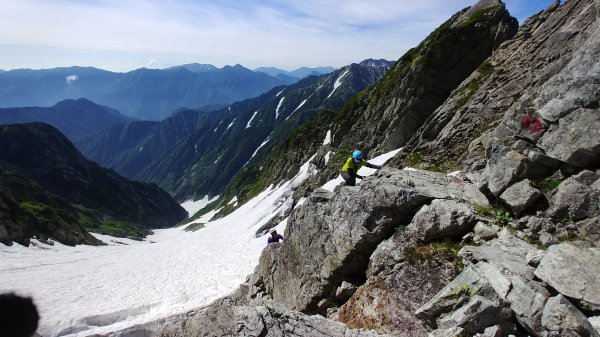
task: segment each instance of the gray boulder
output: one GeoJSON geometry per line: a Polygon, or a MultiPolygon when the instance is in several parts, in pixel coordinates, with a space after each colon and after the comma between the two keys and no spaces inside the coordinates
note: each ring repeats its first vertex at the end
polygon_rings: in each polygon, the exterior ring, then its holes
{"type": "Polygon", "coordinates": [[[600,250],[596,248],[592,248],[586,243],[580,242],[578,243],[563,243],[549,247],[535,272],[536,277],[544,281],[563,295],[574,301],[579,306],[584,309],[597,312],[600,311],[600,268],[600,250]]]}
{"type": "Polygon", "coordinates": [[[600,316],[596,316],[594,317],[587,318],[590,323],[599,334],[600,332],[600,316]]]}
{"type": "Polygon", "coordinates": [[[483,331],[489,326],[493,326],[500,323],[505,324],[510,321],[512,314],[501,299],[497,298],[493,301],[485,297],[477,295],[473,295],[467,303],[451,313],[439,319],[437,323],[440,328],[445,329],[460,327],[465,334],[471,335],[483,331]]]}
{"type": "Polygon", "coordinates": [[[600,336],[587,319],[588,318],[570,302],[560,294],[549,299],[544,307],[541,320],[543,328],[547,331],[546,336],[565,336],[600,337],[600,336]]]}
{"type": "Polygon", "coordinates": [[[550,295],[548,291],[540,284],[534,281],[528,280],[518,276],[510,276],[512,288],[506,298],[510,303],[510,307],[516,319],[526,330],[534,335],[541,335],[544,331],[541,321],[543,309],[550,295]]]}
{"type": "Polygon", "coordinates": [[[562,182],[552,196],[550,202],[549,214],[555,217],[567,216],[572,220],[576,221],[600,215],[600,191],[594,190],[590,187],[583,184],[573,178],[569,178],[562,182]]]}
{"type": "Polygon", "coordinates": [[[463,203],[452,200],[433,200],[430,205],[423,206],[415,215],[411,223],[406,229],[406,235],[417,239],[422,242],[430,242],[445,238],[459,238],[473,229],[477,219],[470,207],[463,203]]]}
{"type": "Polygon", "coordinates": [[[525,179],[509,187],[501,194],[500,199],[507,204],[516,216],[520,216],[532,206],[539,198],[543,196],[543,193],[537,189],[531,186],[531,180],[525,179]]]}
{"type": "MultiPolygon", "coordinates": [[[[416,311],[415,315],[422,320],[432,329],[440,329],[447,332],[459,328],[465,333],[469,335],[484,331],[488,326],[500,325],[512,330],[510,322],[511,313],[506,302],[498,296],[486,278],[474,266],[468,266],[467,268],[428,302],[416,311]]],[[[443,331],[437,331],[438,336],[443,331]]]]}
{"type": "Polygon", "coordinates": [[[482,222],[478,222],[475,226],[473,230],[474,230],[474,238],[476,241],[479,240],[489,240],[495,238],[498,234],[498,230],[494,224],[494,227],[493,227],[482,222]]]}
{"type": "Polygon", "coordinates": [[[485,261],[502,269],[507,271],[512,275],[517,275],[529,280],[533,279],[534,268],[527,264],[527,257],[530,252],[536,252],[540,250],[518,238],[507,230],[503,229],[499,234],[498,238],[485,243],[480,246],[465,246],[459,251],[459,255],[472,263],[476,263],[480,261],[485,261]]]}
{"type": "Polygon", "coordinates": [[[486,168],[486,172],[488,179],[488,187],[491,193],[499,197],[503,191],[515,182],[524,178],[528,169],[531,164],[530,160],[522,154],[505,146],[499,146],[493,150],[487,163],[486,168]]]}
{"type": "Polygon", "coordinates": [[[357,286],[351,283],[344,281],[343,281],[341,285],[337,289],[335,294],[337,299],[342,302],[346,301],[355,293],[358,288],[357,286]]]}
{"type": "Polygon", "coordinates": [[[547,155],[577,167],[588,168],[592,168],[596,166],[600,163],[600,110],[580,108],[574,111],[559,121],[558,127],[549,130],[541,139],[540,144],[545,151],[547,155]]]}

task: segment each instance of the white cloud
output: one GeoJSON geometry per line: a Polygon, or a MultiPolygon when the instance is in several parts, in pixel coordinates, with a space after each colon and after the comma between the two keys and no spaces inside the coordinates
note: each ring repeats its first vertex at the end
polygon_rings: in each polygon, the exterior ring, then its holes
{"type": "Polygon", "coordinates": [[[149,68],[150,68],[156,65],[157,61],[153,59],[151,60],[146,63],[146,67],[149,68]]]}
{"type": "Polygon", "coordinates": [[[66,82],[69,84],[71,84],[80,78],[76,75],[70,75],[66,77],[66,82]]]}
{"type": "MultiPolygon", "coordinates": [[[[12,65],[27,60],[23,53],[30,55],[44,48],[46,59],[63,60],[61,65],[84,64],[116,70],[129,70],[157,57],[161,60],[160,67],[192,62],[209,63],[219,66],[240,63],[248,67],[269,66],[291,69],[301,66],[329,65],[339,67],[371,57],[396,60],[407,50],[417,44],[433,30],[457,11],[476,2],[475,0],[424,0],[418,1],[376,0],[260,0],[237,1],[177,0],[165,2],[145,0],[101,0],[87,1],[65,0],[3,0],[0,5],[3,18],[0,22],[0,46],[19,46],[20,58],[16,51],[0,58],[0,63],[12,65]]],[[[36,57],[29,61],[36,64],[21,64],[15,67],[39,67],[44,58],[36,57]]]]}

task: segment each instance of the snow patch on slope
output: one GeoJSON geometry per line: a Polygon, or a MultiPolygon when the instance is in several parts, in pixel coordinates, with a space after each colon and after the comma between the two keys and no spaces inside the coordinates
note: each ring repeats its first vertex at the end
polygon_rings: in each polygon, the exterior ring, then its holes
{"type": "Polygon", "coordinates": [[[302,101],[299,105],[292,113],[296,112],[296,111],[302,107],[307,101],[307,99],[306,99],[302,101]]]}
{"type": "Polygon", "coordinates": [[[213,133],[215,133],[218,129],[220,126],[222,122],[223,121],[220,121],[216,128],[213,130],[213,133]]]}
{"type": "Polygon", "coordinates": [[[220,196],[216,196],[211,199],[210,200],[208,195],[205,195],[202,199],[194,201],[192,200],[188,200],[182,203],[181,206],[187,211],[190,216],[194,214],[207,205],[212,202],[216,200],[220,196]]]}
{"type": "Polygon", "coordinates": [[[246,129],[250,127],[253,120],[257,114],[258,112],[258,110],[254,112],[252,116],[249,120],[246,126],[246,129]]]}
{"type": "Polygon", "coordinates": [[[279,111],[282,104],[285,98],[286,97],[282,97],[279,102],[275,112],[276,114],[276,119],[277,119],[279,115],[279,111]]]}
{"type": "Polygon", "coordinates": [[[326,99],[331,97],[336,90],[342,83],[341,81],[345,75],[346,76],[349,72],[349,70],[346,70],[345,72],[341,74],[339,78],[338,78],[334,84],[334,86],[332,92],[328,95],[326,99]]]}
{"type": "Polygon", "coordinates": [[[270,140],[270,137],[269,137],[264,141],[263,141],[255,151],[251,157],[250,159],[254,158],[260,149],[266,145],[270,140]]]}
{"type": "Polygon", "coordinates": [[[232,127],[232,126],[234,123],[236,119],[237,118],[234,118],[231,123],[227,126],[226,130],[227,130],[232,127]]]}
{"type": "MultiPolygon", "coordinates": [[[[234,291],[254,269],[267,240],[266,236],[255,238],[255,232],[274,215],[283,211],[297,186],[317,171],[315,166],[310,164],[311,157],[301,168],[295,177],[276,188],[272,186],[225,217],[205,224],[205,227],[194,232],[185,232],[183,227],[157,230],[143,242],[99,235],[95,235],[110,245],[101,247],[85,246],[68,247],[57,243],[51,246],[34,241],[35,246],[28,248],[16,244],[11,247],[0,245],[0,293],[10,292],[33,297],[41,316],[38,333],[46,337],[61,336],[85,336],[108,333],[189,311],[203,306],[234,291]]],[[[281,222],[276,229],[284,233],[286,222],[281,222]]],[[[208,218],[203,217],[192,222],[203,222],[208,218]]]]}
{"type": "Polygon", "coordinates": [[[325,162],[325,164],[327,164],[330,158],[330,156],[332,152],[330,151],[329,151],[325,154],[324,158],[325,162]]]}
{"type": "Polygon", "coordinates": [[[328,130],[325,138],[323,142],[323,145],[329,145],[331,142],[331,130],[328,130]]]}

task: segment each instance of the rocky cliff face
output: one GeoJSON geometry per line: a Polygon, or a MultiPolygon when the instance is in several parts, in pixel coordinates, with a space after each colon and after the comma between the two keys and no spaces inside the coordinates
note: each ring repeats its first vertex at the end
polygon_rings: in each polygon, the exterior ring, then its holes
{"type": "MultiPolygon", "coordinates": [[[[270,335],[276,331],[283,335],[323,335],[305,315],[333,328],[341,322],[353,330],[344,330],[344,335],[360,335],[366,329],[393,336],[598,336],[600,308],[600,220],[600,112],[600,29],[596,0],[570,0],[561,5],[557,2],[525,23],[515,38],[504,43],[432,115],[410,140],[406,151],[398,155],[390,166],[412,165],[427,169],[462,168],[461,172],[451,174],[386,167],[354,187],[341,186],[333,194],[315,190],[304,204],[291,212],[285,234],[286,241],[266,248],[255,271],[235,294],[191,315],[144,327],[150,336],[175,336],[270,335]]],[[[141,328],[123,332],[122,336],[134,336],[141,328]]],[[[332,337],[343,334],[327,331],[332,337]]]]}
{"type": "MultiPolygon", "coordinates": [[[[597,103],[598,90],[597,29],[594,4],[590,1],[568,1],[562,7],[555,3],[542,13],[526,20],[516,37],[508,41],[487,60],[437,109],[421,129],[409,141],[399,159],[405,159],[404,164],[425,168],[430,167],[477,169],[485,165],[485,151],[489,144],[482,145],[481,140],[515,138],[522,138],[527,142],[536,142],[547,130],[559,128],[559,120],[579,108],[593,108],[597,103]]],[[[552,142],[550,132],[539,145],[540,151],[569,151],[555,149],[557,142],[552,142]]]]}

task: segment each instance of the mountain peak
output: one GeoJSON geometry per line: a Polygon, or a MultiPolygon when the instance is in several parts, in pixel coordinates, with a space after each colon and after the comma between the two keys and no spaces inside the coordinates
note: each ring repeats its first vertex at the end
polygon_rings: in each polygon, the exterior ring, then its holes
{"type": "Polygon", "coordinates": [[[58,102],[52,107],[57,107],[75,105],[95,106],[99,106],[97,104],[86,98],[82,97],[81,98],[75,99],[66,99],[58,102]]]}
{"type": "Polygon", "coordinates": [[[391,67],[394,63],[393,61],[389,61],[384,59],[376,59],[370,58],[364,60],[359,63],[359,65],[363,66],[380,67],[391,67]]]}
{"type": "Polygon", "coordinates": [[[500,11],[506,11],[506,7],[504,3],[500,0],[481,0],[461,14],[459,18],[453,23],[452,27],[458,27],[479,15],[484,14],[491,10],[496,9],[500,11]]]}
{"type": "Polygon", "coordinates": [[[204,72],[210,72],[218,70],[218,68],[211,64],[190,63],[189,64],[185,64],[170,68],[184,68],[190,71],[195,72],[201,73],[204,72]]]}

